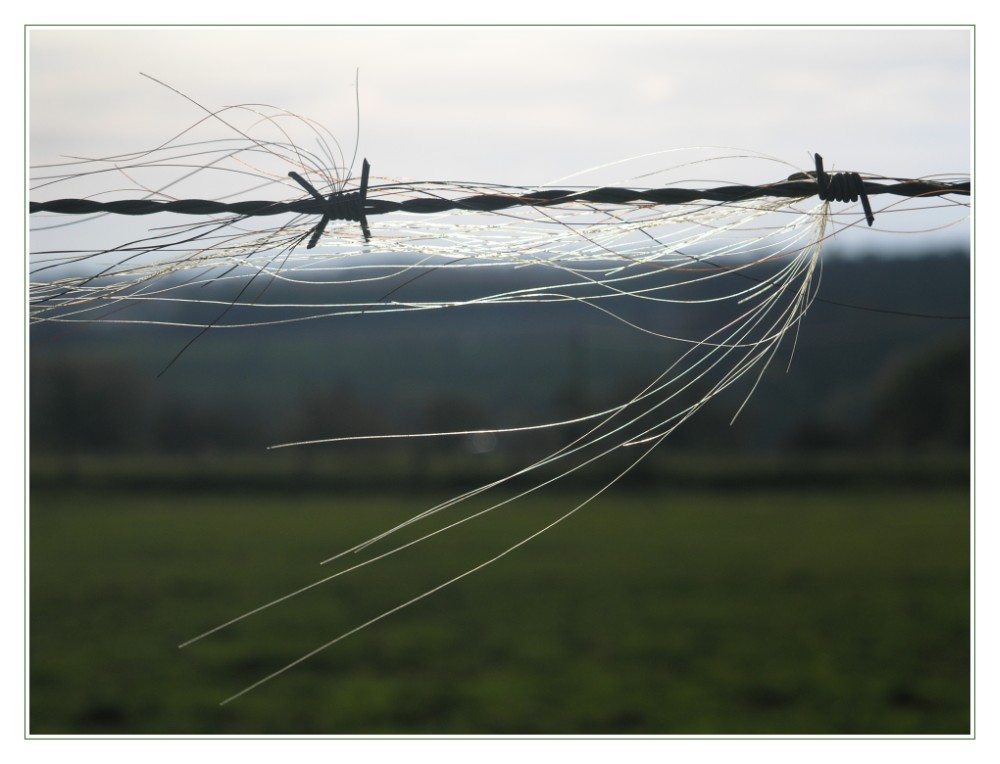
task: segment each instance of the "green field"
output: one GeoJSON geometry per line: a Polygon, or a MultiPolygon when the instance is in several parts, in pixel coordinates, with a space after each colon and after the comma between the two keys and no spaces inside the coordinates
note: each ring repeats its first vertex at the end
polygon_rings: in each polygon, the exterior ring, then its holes
{"type": "MultiPolygon", "coordinates": [[[[966,734],[970,731],[969,493],[961,484],[953,487],[762,488],[722,491],[618,490],[601,497],[553,530],[484,569],[347,639],[224,707],[218,702],[339,634],[494,555],[574,506],[587,495],[556,492],[519,502],[342,578],[179,651],[177,643],[332,571],[317,562],[445,498],[447,494],[220,490],[157,492],[103,488],[33,488],[31,497],[30,730],[32,734],[966,734]]],[[[361,556],[392,548],[386,541],[361,556]]]]}

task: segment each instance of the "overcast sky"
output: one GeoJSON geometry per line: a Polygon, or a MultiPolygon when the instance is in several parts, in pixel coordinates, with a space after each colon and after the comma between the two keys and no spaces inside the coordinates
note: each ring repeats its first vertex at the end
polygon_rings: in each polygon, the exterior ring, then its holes
{"type": "Polygon", "coordinates": [[[739,147],[772,154],[808,170],[811,151],[823,154],[829,168],[905,176],[970,172],[971,31],[958,28],[866,29],[606,27],[326,28],[34,30],[29,35],[30,160],[38,164],[62,154],[94,156],[152,147],[203,116],[192,103],[138,74],[147,72],[211,108],[243,102],[270,103],[322,122],[350,149],[355,141],[355,71],[360,71],[360,155],[370,158],[375,174],[408,178],[490,181],[526,185],[543,183],[598,164],[665,149],[711,145],[739,147]]]}

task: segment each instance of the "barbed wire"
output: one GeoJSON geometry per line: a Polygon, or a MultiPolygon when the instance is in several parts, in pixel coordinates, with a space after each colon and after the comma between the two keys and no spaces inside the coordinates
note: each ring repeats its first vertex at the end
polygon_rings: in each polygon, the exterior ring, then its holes
{"type": "Polygon", "coordinates": [[[784,181],[760,185],[728,185],[702,189],[671,187],[648,189],[605,187],[585,189],[540,189],[526,193],[491,193],[452,198],[429,196],[398,200],[369,197],[369,190],[386,193],[402,190],[413,191],[415,184],[387,184],[368,188],[370,163],[364,159],[361,185],[357,191],[336,191],[324,198],[309,182],[293,171],[288,174],[311,194],[309,198],[285,202],[253,201],[224,202],[199,199],[165,200],[130,200],[58,199],[45,202],[30,202],[29,211],[77,215],[103,213],[137,216],[166,212],[188,215],[234,214],[245,217],[271,216],[290,213],[323,216],[313,233],[308,248],[314,247],[330,219],[361,222],[366,240],[370,238],[366,217],[393,213],[432,214],[458,210],[483,213],[497,212],[517,207],[548,207],[580,203],[626,205],[677,205],[700,201],[732,203],[764,197],[804,199],[814,195],[825,201],[855,202],[861,199],[869,227],[874,218],[867,196],[887,194],[913,198],[971,194],[971,181],[944,182],[925,180],[904,180],[886,184],[864,179],[857,173],[825,174],[821,155],[816,154],[816,173],[795,173],[784,181]]]}

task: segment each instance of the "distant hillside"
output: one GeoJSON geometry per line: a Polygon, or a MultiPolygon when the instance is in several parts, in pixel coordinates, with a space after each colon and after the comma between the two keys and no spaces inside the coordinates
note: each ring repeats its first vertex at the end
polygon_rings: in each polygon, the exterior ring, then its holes
{"type": "MultiPolygon", "coordinates": [[[[197,341],[162,378],[155,376],[195,333],[189,329],[116,325],[33,327],[31,349],[31,446],[33,452],[255,451],[278,442],[340,435],[518,425],[582,414],[636,392],[664,369],[679,350],[676,345],[642,334],[580,303],[511,306],[479,306],[411,313],[339,317],[250,330],[212,330],[197,341]]],[[[905,257],[825,258],[820,292],[794,343],[790,336],[746,408],[731,428],[729,422],[748,388],[721,396],[666,442],[666,447],[695,450],[958,447],[968,426],[968,319],[970,300],[970,261],[964,252],[905,257]],[[928,434],[890,403],[903,398],[918,420],[938,422],[928,434]]],[[[433,274],[399,285],[391,299],[440,299],[479,292],[488,278],[490,291],[521,288],[538,277],[531,271],[485,269],[433,274]]],[[[725,318],[726,312],[647,303],[617,306],[631,320],[667,333],[698,338],[725,318]]],[[[280,302],[283,286],[272,284],[267,295],[280,302]]],[[[519,447],[516,440],[499,440],[496,448],[519,447]]]]}

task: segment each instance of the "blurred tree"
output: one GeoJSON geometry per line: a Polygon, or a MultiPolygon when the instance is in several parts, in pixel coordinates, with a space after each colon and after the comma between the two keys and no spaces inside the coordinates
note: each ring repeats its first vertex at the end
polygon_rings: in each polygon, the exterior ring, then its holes
{"type": "MultiPolygon", "coordinates": [[[[429,397],[422,408],[420,417],[421,429],[427,432],[447,432],[490,428],[489,418],[485,410],[475,402],[464,396],[442,394],[429,397]]],[[[461,450],[479,452],[482,447],[475,444],[485,442],[473,436],[457,438],[431,439],[422,444],[423,448],[439,452],[453,452],[461,450]]]]}
{"type": "MultiPolygon", "coordinates": [[[[393,431],[384,414],[378,404],[359,394],[351,386],[340,384],[327,389],[314,389],[304,392],[299,399],[296,414],[289,429],[289,440],[301,440],[386,434],[393,431]]],[[[349,447],[355,450],[365,444],[352,442],[349,447]]]]}
{"type": "Polygon", "coordinates": [[[888,376],[876,397],[868,426],[869,442],[875,446],[905,449],[940,450],[969,450],[971,429],[970,386],[970,345],[968,335],[933,347],[908,357],[888,376]]]}
{"type": "Polygon", "coordinates": [[[147,448],[155,437],[150,428],[153,415],[148,380],[129,365],[102,360],[93,364],[84,359],[71,357],[54,361],[32,362],[29,387],[31,404],[30,439],[32,452],[107,452],[147,448]]]}

